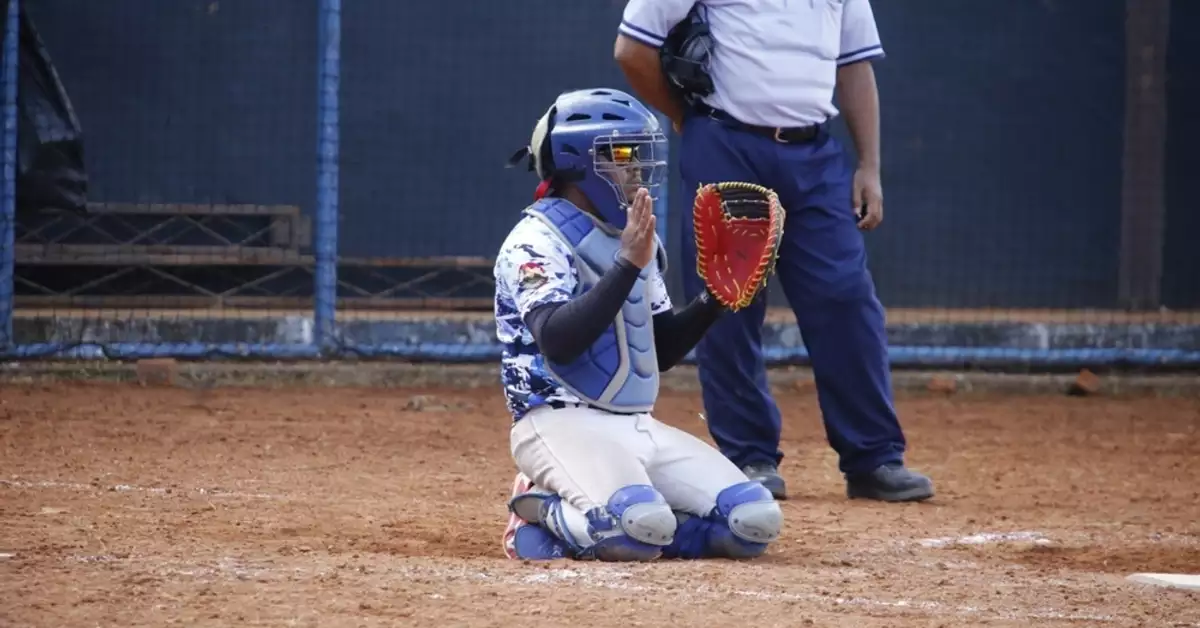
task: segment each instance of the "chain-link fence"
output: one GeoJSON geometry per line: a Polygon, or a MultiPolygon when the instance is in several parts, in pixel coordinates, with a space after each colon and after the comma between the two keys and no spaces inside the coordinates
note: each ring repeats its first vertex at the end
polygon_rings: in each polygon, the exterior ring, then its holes
{"type": "MultiPolygon", "coordinates": [[[[492,257],[534,191],[531,174],[502,167],[557,92],[587,86],[627,87],[611,56],[623,2],[568,3],[534,0],[512,4],[297,1],[96,3],[83,0],[8,1],[5,45],[4,210],[0,215],[0,345],[11,356],[326,356],[490,360],[499,355],[492,318],[492,257]]],[[[888,58],[876,66],[881,92],[886,220],[867,237],[873,275],[888,312],[892,358],[897,365],[1093,366],[1194,366],[1200,363],[1200,251],[1189,242],[1197,216],[1185,187],[1185,148],[1200,132],[1191,113],[1200,105],[1200,47],[1189,34],[1200,7],[1185,0],[933,1],[917,6],[873,3],[888,58]]],[[[773,288],[765,338],[769,360],[802,363],[808,356],[784,297],[773,288]]],[[[679,223],[692,196],[676,182],[658,210],[671,254],[670,289],[679,295],[679,223]]]]}

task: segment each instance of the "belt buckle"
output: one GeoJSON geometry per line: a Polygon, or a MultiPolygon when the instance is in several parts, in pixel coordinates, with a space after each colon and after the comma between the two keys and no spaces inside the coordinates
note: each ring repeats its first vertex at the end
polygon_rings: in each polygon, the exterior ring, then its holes
{"type": "Polygon", "coordinates": [[[773,139],[779,143],[790,143],[781,137],[784,130],[782,127],[776,127],[774,131],[773,139]]]}

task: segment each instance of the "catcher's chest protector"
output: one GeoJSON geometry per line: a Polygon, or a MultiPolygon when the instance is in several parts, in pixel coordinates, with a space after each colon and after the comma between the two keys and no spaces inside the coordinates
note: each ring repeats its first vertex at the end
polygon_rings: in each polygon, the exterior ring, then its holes
{"type": "MultiPolygon", "coordinates": [[[[615,412],[650,412],[657,397],[659,384],[649,292],[650,279],[665,262],[665,252],[660,244],[657,258],[643,269],[616,319],[587,351],[570,363],[562,364],[546,360],[546,367],[563,386],[589,404],[615,412]]],[[[537,217],[549,226],[573,252],[578,278],[577,295],[591,289],[614,264],[620,249],[619,235],[610,235],[598,226],[594,218],[562,199],[544,199],[525,209],[527,214],[537,217]]]]}

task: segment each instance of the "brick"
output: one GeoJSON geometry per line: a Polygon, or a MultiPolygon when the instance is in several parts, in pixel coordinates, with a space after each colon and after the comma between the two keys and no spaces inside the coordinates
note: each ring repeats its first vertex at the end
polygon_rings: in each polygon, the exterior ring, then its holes
{"type": "Polygon", "coordinates": [[[1088,369],[1083,369],[1078,374],[1076,378],[1069,387],[1068,394],[1083,396],[1097,394],[1100,390],[1100,378],[1088,369]]]}

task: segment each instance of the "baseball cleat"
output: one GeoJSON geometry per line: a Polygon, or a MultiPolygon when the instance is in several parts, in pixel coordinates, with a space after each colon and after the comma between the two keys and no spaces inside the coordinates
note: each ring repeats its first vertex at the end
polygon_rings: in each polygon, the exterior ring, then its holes
{"type": "Polygon", "coordinates": [[[516,527],[511,537],[506,543],[506,551],[510,558],[521,560],[549,560],[566,559],[571,557],[566,544],[542,527],[533,524],[523,523],[516,527]]]}
{"type": "Polygon", "coordinates": [[[742,468],[743,473],[751,480],[758,482],[768,489],[776,500],[787,500],[786,483],[780,475],[776,466],[769,464],[751,464],[742,468]]]}
{"type": "Polygon", "coordinates": [[[511,559],[520,560],[549,560],[569,558],[567,547],[565,543],[537,524],[539,519],[527,520],[518,514],[519,510],[513,505],[526,503],[539,507],[543,499],[532,499],[533,496],[540,496],[532,482],[523,473],[517,473],[513,483],[512,496],[509,505],[510,514],[508,524],[502,538],[502,545],[506,556],[511,559]]]}
{"type": "Polygon", "coordinates": [[[847,496],[851,499],[871,499],[889,502],[923,501],[934,496],[933,482],[927,477],[904,467],[902,463],[887,463],[866,474],[847,477],[847,496]]]}

